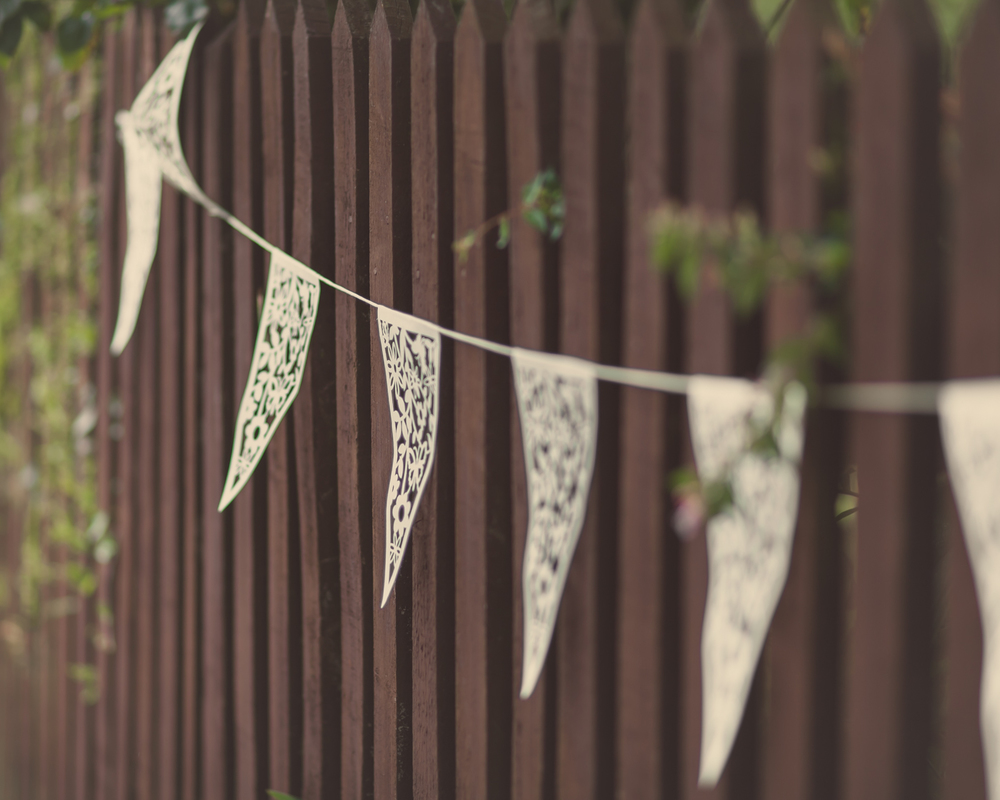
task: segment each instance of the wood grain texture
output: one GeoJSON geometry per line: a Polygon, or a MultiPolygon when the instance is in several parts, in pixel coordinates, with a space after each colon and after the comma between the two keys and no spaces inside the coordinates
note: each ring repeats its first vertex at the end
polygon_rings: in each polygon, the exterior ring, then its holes
{"type": "MultiPolygon", "coordinates": [[[[852,442],[859,484],[857,565],[855,593],[856,617],[851,641],[847,693],[845,796],[859,799],[892,797],[922,798],[934,796],[933,729],[938,701],[935,646],[938,471],[940,464],[938,421],[931,417],[862,414],[854,416],[852,442]]],[[[942,368],[942,221],[939,164],[939,44],[931,15],[924,4],[888,2],[881,7],[863,49],[853,115],[855,148],[852,175],[854,270],[852,277],[852,378],[857,381],[938,379],[942,368]]]]}
{"type": "MultiPolygon", "coordinates": [[[[303,796],[308,797],[331,797],[340,790],[340,638],[337,464],[335,293],[325,289],[320,294],[316,321],[300,390],[293,407],[301,547],[301,583],[303,671],[303,796]]],[[[328,144],[332,126],[332,75],[330,30],[324,4],[318,0],[298,0],[293,31],[294,109],[294,185],[292,255],[332,279],[334,275],[333,200],[333,148],[328,144]]]]}
{"type": "MultiPolygon", "coordinates": [[[[239,798],[261,797],[268,786],[267,583],[267,469],[265,460],[233,502],[233,604],[235,797],[239,798]]],[[[262,129],[260,58],[260,30],[264,9],[263,0],[244,0],[238,7],[233,34],[233,136],[232,213],[256,231],[263,232],[262,129]]],[[[257,298],[262,294],[265,253],[243,236],[233,236],[233,403],[243,396],[249,374],[257,328],[257,298]]]]}
{"type": "MultiPolygon", "coordinates": [[[[617,647],[616,792],[622,798],[650,798],[674,795],[679,789],[680,626],[680,547],[672,526],[672,506],[666,476],[679,465],[684,403],[678,397],[625,387],[622,391],[622,412],[618,568],[619,597],[617,647]]],[[[684,171],[687,35],[679,6],[670,0],[647,0],[639,4],[631,33],[627,117],[629,125],[623,361],[630,367],[680,372],[683,354],[683,310],[669,280],[655,272],[649,254],[648,215],[664,200],[685,201],[684,171]]]]}
{"type": "MultiPolygon", "coordinates": [[[[115,208],[119,201],[119,176],[122,166],[121,149],[115,138],[114,114],[118,106],[118,93],[121,88],[119,64],[121,56],[119,34],[105,29],[102,39],[103,64],[108,72],[104,75],[103,90],[106,101],[101,107],[100,123],[99,210],[106,223],[100,226],[98,236],[99,257],[98,278],[101,289],[98,296],[98,329],[96,359],[96,402],[98,416],[95,438],[97,470],[97,502],[99,508],[109,514],[113,511],[113,484],[116,473],[117,450],[111,437],[111,397],[117,390],[117,360],[110,355],[110,344],[117,314],[119,258],[115,208]]],[[[94,794],[102,800],[109,797],[116,744],[114,693],[115,679],[115,658],[105,645],[98,648],[96,662],[100,695],[96,710],[94,794]]],[[[113,564],[98,567],[99,583],[96,602],[109,608],[113,601],[113,564]]],[[[107,642],[112,633],[106,621],[99,618],[98,624],[102,642],[107,642]]]]}
{"type": "MultiPolygon", "coordinates": [[[[409,266],[411,255],[410,76],[410,38],[412,23],[408,5],[402,0],[379,0],[375,7],[369,48],[369,239],[371,299],[407,313],[412,307],[412,288],[409,266]]],[[[385,535],[385,500],[388,490],[394,444],[376,319],[373,314],[370,330],[371,365],[372,569],[374,704],[374,796],[380,800],[412,798],[412,642],[411,556],[404,558],[394,589],[384,608],[380,608],[386,552],[385,535]]]]}
{"type": "MultiPolygon", "coordinates": [[[[203,493],[202,444],[203,318],[202,313],[202,209],[186,197],[183,201],[184,225],[184,302],[183,367],[185,378],[183,389],[183,446],[184,480],[183,487],[182,604],[181,773],[181,798],[190,798],[200,794],[202,776],[201,707],[202,536],[203,504],[212,502],[203,493]]],[[[187,162],[196,181],[202,174],[202,113],[201,48],[197,46],[192,55],[182,97],[182,144],[187,162]]]]}
{"type": "MultiPolygon", "coordinates": [[[[341,655],[341,797],[360,798],[372,796],[374,775],[373,743],[373,616],[371,416],[370,308],[339,292],[335,296],[336,339],[338,528],[340,573],[341,655]]],[[[335,281],[365,297],[369,292],[369,172],[368,168],[369,106],[369,33],[372,17],[366,0],[343,0],[338,4],[332,31],[335,281]]]]}
{"type": "MultiPolygon", "coordinates": [[[[454,588],[454,491],[453,344],[442,340],[437,438],[433,469],[414,522],[409,549],[413,575],[413,792],[415,797],[454,798],[455,753],[454,588]]],[[[453,41],[456,24],[451,4],[442,0],[426,0],[417,10],[411,43],[411,141],[413,237],[412,270],[413,314],[450,326],[454,313],[452,251],[454,217],[453,82],[453,41]]]]}
{"type": "MultiPolygon", "coordinates": [[[[157,651],[158,609],[157,599],[159,575],[156,550],[160,535],[158,526],[159,498],[158,488],[159,458],[157,421],[159,413],[160,386],[158,297],[161,268],[158,258],[152,267],[138,324],[141,329],[141,349],[138,355],[137,501],[138,509],[135,541],[137,545],[137,623],[136,748],[136,795],[139,800],[155,800],[158,796],[156,751],[158,746],[156,723],[157,719],[156,688],[158,680],[159,655],[157,651]]],[[[141,57],[136,90],[144,86],[158,63],[158,36],[156,15],[152,9],[143,9],[140,17],[141,57]]]]}
{"type": "MultiPolygon", "coordinates": [[[[711,5],[691,54],[689,101],[688,199],[711,215],[727,214],[740,207],[748,207],[763,216],[764,40],[747,3],[742,0],[719,0],[711,5]]],[[[742,725],[718,789],[700,794],[697,785],[701,735],[701,680],[700,643],[708,580],[708,560],[704,535],[681,547],[681,692],[681,797],[757,797],[756,759],[759,683],[751,690],[742,725]]],[[[760,364],[760,319],[737,322],[722,291],[703,284],[687,315],[685,372],[756,377],[760,364]]]]}
{"type": "MultiPolygon", "coordinates": [[[[221,497],[231,451],[234,420],[233,393],[232,232],[228,225],[203,210],[202,233],[202,286],[203,379],[201,383],[203,422],[202,445],[203,496],[202,591],[202,769],[201,796],[230,800],[233,796],[233,642],[232,633],[233,529],[232,510],[217,512],[217,497],[221,497]]],[[[232,28],[231,24],[205,46],[202,127],[202,189],[224,208],[232,207],[232,28]]]]}
{"type": "MultiPolygon", "coordinates": [[[[562,69],[559,27],[548,2],[531,2],[517,5],[504,48],[507,127],[508,197],[515,200],[541,170],[552,169],[559,173],[559,128],[562,69]]],[[[512,795],[526,800],[553,796],[555,784],[555,685],[556,641],[551,642],[547,664],[530,699],[519,699],[523,656],[523,589],[521,580],[528,516],[528,503],[521,429],[516,404],[511,404],[512,568],[512,680],[513,710],[512,733],[512,795]]],[[[552,352],[557,351],[559,322],[558,246],[533,230],[518,214],[511,220],[510,265],[510,338],[518,346],[552,352]]]]}
{"type": "MultiPolygon", "coordinates": [[[[510,497],[510,362],[473,347],[455,346],[455,530],[455,547],[456,793],[458,797],[501,798],[510,794],[512,703],[510,497]]],[[[506,151],[502,45],[507,23],[499,0],[475,0],[466,5],[455,36],[454,54],[455,235],[459,237],[507,207],[506,151]]],[[[465,262],[454,258],[455,327],[460,331],[501,342],[509,339],[509,282],[507,253],[496,249],[495,230],[473,248],[465,262]]]]}
{"type": "MultiPolygon", "coordinates": [[[[116,536],[119,546],[115,593],[114,616],[117,667],[116,672],[116,726],[118,734],[115,770],[112,796],[124,800],[136,796],[136,733],[136,675],[137,525],[136,451],[139,428],[137,382],[137,360],[146,331],[140,327],[135,332],[129,344],[119,358],[119,395],[121,406],[121,434],[118,459],[119,470],[116,500],[116,536]]],[[[129,105],[137,90],[136,79],[141,56],[139,49],[139,10],[134,10],[125,16],[122,32],[123,57],[122,62],[123,77],[122,94],[124,105],[129,105]]],[[[118,213],[119,253],[125,253],[127,238],[124,193],[121,189],[118,213]]],[[[48,792],[42,787],[43,797],[48,792]]]]}
{"type": "MultiPolygon", "coordinates": [[[[561,161],[566,202],[566,229],[561,248],[560,352],[605,363],[621,363],[624,175],[624,36],[615,7],[606,0],[584,0],[574,8],[564,40],[561,161]]],[[[586,517],[565,585],[556,633],[559,648],[557,704],[560,729],[557,746],[557,792],[559,798],[606,798],[614,793],[615,608],[619,411],[619,389],[612,384],[599,384],[597,455],[586,517]]]]}
{"type": "MultiPolygon", "coordinates": [[[[1000,194],[997,190],[1000,162],[991,144],[1000,129],[1000,107],[990,89],[1000,68],[997,44],[1000,39],[1000,5],[985,2],[975,17],[961,55],[959,136],[962,142],[956,198],[954,254],[950,273],[948,377],[965,378],[996,375],[1000,366],[1000,334],[991,301],[1000,290],[997,271],[989,267],[1000,253],[1000,233],[993,221],[1000,208],[1000,194]]],[[[953,512],[949,520],[946,585],[947,611],[944,741],[944,795],[979,800],[987,796],[983,746],[979,722],[983,647],[982,625],[970,561],[959,519],[953,512]]]]}
{"type": "MultiPolygon", "coordinates": [[[[837,413],[811,409],[808,416],[799,513],[787,583],[776,610],[762,659],[769,688],[761,738],[761,786],[764,797],[787,800],[794,798],[833,798],[839,796],[841,755],[839,729],[842,671],[842,534],[833,516],[843,459],[844,418],[837,413]]],[[[836,27],[830,8],[823,1],[798,4],[788,14],[771,65],[769,92],[768,215],[773,231],[823,233],[830,213],[845,211],[844,166],[834,175],[821,176],[811,165],[816,151],[839,152],[846,144],[846,85],[829,77],[837,74],[822,41],[836,27]]],[[[814,315],[831,299],[814,295],[804,282],[776,286],[767,302],[767,346],[776,347],[789,337],[807,335],[814,315]]],[[[829,367],[818,366],[823,378],[831,377],[829,367]]]]}
{"type": "MultiPolygon", "coordinates": [[[[293,415],[287,415],[275,433],[267,452],[268,496],[268,673],[269,774],[270,788],[301,796],[302,697],[302,670],[300,578],[300,554],[293,415]]],[[[292,37],[296,6],[294,0],[268,0],[261,32],[261,82],[264,209],[264,237],[288,253],[292,244],[294,156],[293,68],[292,37]]]]}

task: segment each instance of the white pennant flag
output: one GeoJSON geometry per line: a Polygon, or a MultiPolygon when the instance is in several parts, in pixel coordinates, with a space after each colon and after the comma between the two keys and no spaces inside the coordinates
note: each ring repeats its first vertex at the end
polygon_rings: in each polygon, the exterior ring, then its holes
{"type": "Polygon", "coordinates": [[[441,337],[437,328],[415,317],[380,306],[378,310],[378,324],[391,418],[393,457],[386,503],[385,548],[385,570],[381,607],[385,606],[398,576],[421,498],[430,476],[435,453],[440,400],[441,337]]]}
{"type": "Polygon", "coordinates": [[[265,295],[248,379],[237,416],[232,455],[222,497],[218,507],[221,512],[237,496],[257,466],[277,428],[299,391],[319,303],[320,287],[317,275],[297,261],[282,253],[276,251],[271,256],[265,295]]]}
{"type": "Polygon", "coordinates": [[[983,662],[980,692],[980,723],[989,795],[993,800],[1000,800],[1000,380],[953,381],[945,385],[938,398],[939,411],[945,455],[973,572],[983,628],[983,662]]]}
{"type": "Polygon", "coordinates": [[[128,243],[123,265],[118,318],[111,345],[112,354],[120,354],[132,336],[137,320],[147,279],[157,248],[161,194],[161,176],[183,191],[197,198],[205,198],[191,174],[181,148],[178,124],[181,93],[192,48],[202,26],[199,22],[188,36],[174,46],[138,94],[130,110],[117,111],[116,119],[125,153],[126,204],[128,243]]]}
{"type": "Polygon", "coordinates": [[[516,349],[511,353],[526,469],[529,515],[522,575],[524,628],[521,699],[531,696],[546,660],[568,571],[585,519],[594,464],[598,425],[597,379],[592,364],[576,359],[516,349]]]}
{"type": "Polygon", "coordinates": [[[769,421],[773,412],[772,394],[758,384],[735,378],[692,376],[688,390],[688,411],[693,448],[700,478],[704,484],[730,477],[733,505],[711,519],[707,526],[709,581],[702,637],[702,732],[699,786],[714,786],[723,771],[737,733],[764,640],[787,577],[797,513],[800,482],[798,468],[803,445],[803,423],[806,400],[805,388],[795,382],[786,389],[780,423],[774,431],[778,454],[769,456],[749,451],[755,425],[769,421]]]}

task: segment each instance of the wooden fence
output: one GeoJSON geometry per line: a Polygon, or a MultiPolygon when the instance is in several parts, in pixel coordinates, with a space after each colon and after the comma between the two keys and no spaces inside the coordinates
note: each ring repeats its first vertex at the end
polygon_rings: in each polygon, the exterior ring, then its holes
{"type": "MultiPolygon", "coordinates": [[[[935,417],[811,412],[793,562],[731,760],[717,790],[698,791],[701,629],[707,581],[705,538],[677,539],[665,475],[688,458],[682,399],[601,384],[599,452],[586,524],[571,568],[548,666],[530,700],[519,701],[522,558],[527,514],[520,437],[507,360],[445,341],[438,457],[394,595],[381,610],[384,501],[391,455],[384,375],[369,308],[325,289],[302,390],[252,480],[226,513],[217,513],[238,401],[247,378],[266,264],[262,251],[165,186],[159,249],[134,340],[118,360],[108,354],[125,240],[122,157],[112,124],[171,44],[154,11],[134,11],[103,38],[103,92],[99,117],[100,263],[97,456],[100,506],[109,511],[121,552],[100,574],[99,602],[113,609],[113,623],[84,613],[58,634],[84,642],[96,626],[112,625],[116,649],[96,649],[100,700],[86,707],[53,649],[33,674],[4,671],[0,794],[27,800],[260,800],[269,787],[311,800],[322,798],[728,798],[985,798],[978,714],[982,643],[972,576],[943,472],[935,417]],[[834,504],[846,465],[856,465],[861,505],[855,530],[834,522],[834,504]]],[[[764,349],[805,325],[812,299],[801,285],[773,295],[763,315],[738,320],[719,289],[707,289],[686,309],[647,260],[647,214],[666,197],[721,214],[748,205],[775,231],[817,231],[830,211],[850,211],[853,245],[850,379],[923,380],[1000,372],[1000,1],[984,0],[960,53],[958,88],[948,88],[934,20],[919,0],[885,0],[859,52],[833,31],[823,0],[796,0],[775,45],[768,45],[744,0],[713,0],[693,35],[670,0],[638,0],[627,25],[612,0],[579,0],[562,22],[544,0],[526,0],[507,18],[499,0],[468,0],[458,21],[448,1],[340,0],[331,25],[321,0],[241,0],[231,23],[212,22],[199,39],[184,92],[182,133],[188,162],[207,193],[276,244],[330,278],[379,302],[496,341],[651,369],[755,376],[764,349]],[[518,200],[522,186],[548,166],[559,172],[566,195],[566,234],[554,245],[515,220],[508,251],[488,239],[459,264],[451,241],[518,200]],[[830,181],[816,160],[846,138],[847,182],[830,181]]]]}

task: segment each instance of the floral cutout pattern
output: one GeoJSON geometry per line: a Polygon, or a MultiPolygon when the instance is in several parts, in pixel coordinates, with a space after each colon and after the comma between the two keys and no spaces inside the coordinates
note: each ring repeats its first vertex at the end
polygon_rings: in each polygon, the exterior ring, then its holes
{"type": "Polygon", "coordinates": [[[222,497],[218,507],[221,512],[238,494],[249,479],[264,453],[268,444],[299,391],[319,303],[320,285],[315,273],[287,255],[274,253],[271,257],[264,301],[248,380],[238,411],[231,459],[222,497]]]}
{"type": "Polygon", "coordinates": [[[378,328],[385,371],[393,441],[393,459],[386,503],[385,552],[385,570],[381,607],[385,606],[398,576],[421,498],[429,479],[434,459],[440,402],[439,393],[441,349],[441,337],[437,328],[417,318],[380,306],[378,310],[378,328]]]}
{"type": "Polygon", "coordinates": [[[522,435],[528,491],[528,524],[522,572],[524,642],[520,696],[525,699],[532,694],[542,670],[552,638],[567,574],[585,519],[595,459],[598,424],[597,379],[591,364],[572,358],[542,354],[515,348],[511,355],[522,435]]]}
{"type": "Polygon", "coordinates": [[[702,637],[702,732],[699,786],[715,786],[726,764],[741,721],[761,649],[787,577],[798,505],[799,487],[798,465],[803,447],[803,423],[806,400],[805,389],[795,382],[786,389],[777,436],[778,455],[770,457],[749,451],[755,423],[770,420],[774,399],[764,387],[742,379],[693,375],[688,388],[688,410],[693,449],[700,477],[704,482],[720,480],[728,471],[733,495],[733,505],[710,520],[707,526],[709,581],[702,637]]]}
{"type": "Polygon", "coordinates": [[[1000,477],[1000,380],[953,381],[945,385],[938,398],[939,415],[946,460],[973,572],[983,631],[983,661],[980,694],[980,724],[989,798],[1000,800],[1000,495],[997,491],[1000,477]]]}
{"type": "Polygon", "coordinates": [[[116,118],[124,150],[126,187],[127,245],[122,270],[118,317],[111,345],[111,352],[116,356],[123,351],[135,329],[146,283],[157,249],[161,199],[161,174],[157,164],[156,156],[148,142],[137,134],[131,112],[118,111],[116,118]]]}
{"type": "Polygon", "coordinates": [[[153,149],[164,177],[174,186],[195,198],[205,197],[190,171],[183,153],[178,127],[181,95],[191,53],[196,39],[202,27],[199,22],[187,36],[173,47],[138,94],[131,108],[131,112],[136,131],[153,149]]]}

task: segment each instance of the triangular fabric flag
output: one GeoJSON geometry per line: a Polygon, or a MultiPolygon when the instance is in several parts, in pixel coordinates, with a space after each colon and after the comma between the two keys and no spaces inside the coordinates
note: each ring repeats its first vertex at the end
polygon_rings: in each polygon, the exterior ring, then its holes
{"type": "Polygon", "coordinates": [[[135,328],[148,275],[157,250],[161,200],[161,175],[156,156],[148,142],[137,134],[129,111],[120,111],[116,116],[124,151],[127,224],[127,246],[122,269],[118,319],[111,344],[111,352],[116,355],[122,352],[130,339],[135,328]]]}
{"type": "Polygon", "coordinates": [[[1000,800],[1000,490],[1000,379],[948,382],[939,394],[938,403],[944,451],[973,572],[983,630],[983,661],[980,694],[980,723],[989,798],[1000,800]]]}
{"type": "Polygon", "coordinates": [[[733,501],[731,506],[709,520],[707,527],[709,578],[702,638],[702,732],[699,786],[715,786],[725,766],[741,721],[759,656],[788,572],[799,497],[799,463],[803,446],[803,424],[807,393],[801,385],[793,382],[784,392],[781,418],[774,435],[778,453],[769,456],[750,451],[755,426],[770,421],[773,411],[773,396],[761,385],[737,378],[693,376],[689,382],[687,402],[692,444],[700,478],[704,484],[730,478],[733,501]]]}
{"type": "Polygon", "coordinates": [[[182,150],[179,131],[179,120],[181,96],[192,49],[204,23],[197,23],[185,38],[175,44],[137,95],[130,110],[137,133],[154,148],[163,177],[177,188],[195,198],[206,198],[191,174],[182,150]]]}
{"type": "Polygon", "coordinates": [[[378,310],[378,327],[386,379],[393,443],[393,459],[386,502],[385,549],[385,570],[381,607],[385,606],[396,582],[422,496],[430,476],[435,454],[440,401],[441,336],[437,327],[415,317],[380,306],[378,310]]]}
{"type": "Polygon", "coordinates": [[[522,572],[523,608],[523,645],[521,698],[530,697],[536,685],[549,649],[569,568],[585,520],[595,457],[598,426],[598,403],[597,380],[593,365],[577,359],[514,349],[511,356],[523,443],[528,495],[528,524],[522,572]]]}
{"type": "Polygon", "coordinates": [[[265,294],[248,381],[238,410],[231,461],[218,508],[222,512],[238,494],[253,473],[274,433],[299,391],[319,303],[320,285],[317,275],[299,262],[280,252],[271,255],[265,294]]]}
{"type": "Polygon", "coordinates": [[[116,117],[125,154],[126,204],[128,243],[123,266],[118,318],[111,344],[111,352],[116,355],[122,352],[134,332],[148,275],[157,249],[161,195],[161,175],[178,188],[196,198],[205,198],[190,172],[181,147],[178,125],[181,91],[194,42],[202,26],[199,22],[186,37],[174,46],[136,97],[130,110],[117,112],[116,117]]]}

